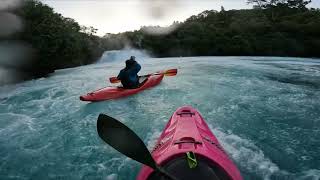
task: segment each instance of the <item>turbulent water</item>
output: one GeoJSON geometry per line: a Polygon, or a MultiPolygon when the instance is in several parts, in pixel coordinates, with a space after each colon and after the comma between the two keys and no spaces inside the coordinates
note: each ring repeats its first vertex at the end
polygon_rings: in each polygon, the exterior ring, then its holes
{"type": "Polygon", "coordinates": [[[160,59],[143,57],[138,59],[143,67],[141,74],[154,72],[162,69],[179,68],[179,74],[174,77],[166,77],[160,85],[136,95],[123,99],[93,103],[79,102],[79,96],[93,90],[110,85],[105,79],[116,74],[123,65],[123,61],[115,60],[104,60],[98,64],[71,69],[59,70],[51,77],[0,87],[0,180],[10,179],[92,179],[123,180],[134,179],[142,165],[120,154],[100,140],[96,131],[96,121],[99,113],[104,113],[119,119],[134,130],[151,149],[173,112],[180,106],[191,105],[200,111],[227,152],[237,165],[245,179],[286,179],[319,180],[320,174],[320,59],[256,57],[211,57],[165,58],[160,59]]]}

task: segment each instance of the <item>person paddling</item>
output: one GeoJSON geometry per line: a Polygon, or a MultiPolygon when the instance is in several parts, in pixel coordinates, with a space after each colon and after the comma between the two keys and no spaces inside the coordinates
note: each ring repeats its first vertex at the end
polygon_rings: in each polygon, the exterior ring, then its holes
{"type": "Polygon", "coordinates": [[[139,86],[139,78],[138,73],[141,69],[141,66],[135,60],[135,56],[131,56],[130,59],[126,60],[126,67],[120,71],[119,75],[117,77],[121,82],[124,88],[128,89],[132,89],[140,87],[139,86]]]}

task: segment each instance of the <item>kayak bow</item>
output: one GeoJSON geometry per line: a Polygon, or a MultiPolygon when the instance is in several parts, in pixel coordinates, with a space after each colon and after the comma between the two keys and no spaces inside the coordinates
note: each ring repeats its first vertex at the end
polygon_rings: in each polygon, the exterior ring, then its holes
{"type": "MultiPolygon", "coordinates": [[[[174,113],[164,129],[153,150],[152,155],[156,163],[174,177],[184,180],[192,180],[196,179],[207,180],[225,179],[230,180],[242,180],[241,175],[235,164],[231,161],[214,135],[210,130],[208,126],[198,111],[189,106],[185,106],[180,108],[174,113]]],[[[158,180],[162,179],[162,175],[147,166],[143,166],[137,177],[137,180],[158,180]]]]}

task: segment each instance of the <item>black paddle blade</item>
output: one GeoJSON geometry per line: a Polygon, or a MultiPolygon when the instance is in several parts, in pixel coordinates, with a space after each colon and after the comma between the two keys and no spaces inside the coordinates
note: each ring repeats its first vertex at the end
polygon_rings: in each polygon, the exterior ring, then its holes
{"type": "Polygon", "coordinates": [[[156,170],[157,166],[146,146],[140,138],[130,129],[125,125],[113,118],[103,114],[100,114],[97,123],[97,130],[100,137],[102,139],[108,144],[116,150],[130,158],[135,160],[156,170]]]}

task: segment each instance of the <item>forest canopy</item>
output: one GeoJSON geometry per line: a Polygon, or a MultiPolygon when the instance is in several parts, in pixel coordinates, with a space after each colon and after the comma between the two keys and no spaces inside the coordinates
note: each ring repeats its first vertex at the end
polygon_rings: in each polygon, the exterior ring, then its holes
{"type": "Polygon", "coordinates": [[[112,36],[107,36],[111,39],[116,38],[123,40],[122,46],[129,43],[135,48],[147,50],[154,55],[159,57],[174,56],[287,56],[310,57],[320,57],[320,32],[320,10],[306,7],[311,1],[297,0],[248,0],[248,4],[253,4],[253,9],[235,10],[226,11],[222,6],[220,12],[213,10],[208,10],[196,15],[192,16],[182,23],[176,22],[172,25],[178,28],[167,34],[154,35],[146,32],[144,27],[137,31],[131,32],[127,32],[112,36]]]}

